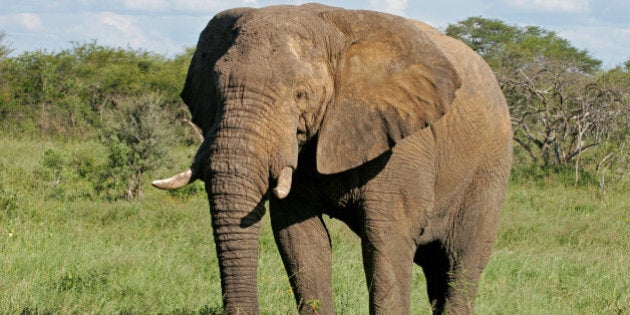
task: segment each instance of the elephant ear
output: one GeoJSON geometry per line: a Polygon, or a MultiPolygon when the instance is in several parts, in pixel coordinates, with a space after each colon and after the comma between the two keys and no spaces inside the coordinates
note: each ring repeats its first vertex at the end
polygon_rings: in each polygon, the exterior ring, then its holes
{"type": "Polygon", "coordinates": [[[341,55],[335,79],[335,96],[328,108],[320,129],[317,150],[317,169],[322,174],[339,173],[359,166],[390,150],[398,141],[435,122],[447,112],[460,84],[459,77],[451,64],[427,37],[404,19],[388,15],[362,12],[360,18],[349,19],[363,24],[350,25],[343,30],[343,34],[359,34],[341,55]]]}
{"type": "Polygon", "coordinates": [[[187,105],[192,115],[192,121],[202,129],[204,136],[213,125],[217,111],[216,106],[218,99],[217,87],[214,81],[214,68],[216,63],[226,52],[232,45],[238,33],[237,23],[240,18],[253,10],[250,8],[238,8],[221,12],[214,17],[208,24],[201,34],[189,67],[184,87],[180,95],[185,104],[187,105]]]}

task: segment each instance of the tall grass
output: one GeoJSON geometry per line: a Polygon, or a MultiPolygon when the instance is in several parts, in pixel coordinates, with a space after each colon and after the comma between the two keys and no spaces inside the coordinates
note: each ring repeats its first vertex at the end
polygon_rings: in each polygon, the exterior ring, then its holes
{"type": "Polygon", "coordinates": [[[508,201],[503,212],[499,237],[491,261],[486,270],[477,303],[479,313],[558,314],[622,314],[630,311],[630,229],[630,197],[624,191],[610,191],[604,196],[594,188],[578,188],[548,184],[544,186],[522,184],[510,187],[508,201]]]}
{"type": "MultiPolygon", "coordinates": [[[[0,204],[5,206],[0,211],[0,313],[122,313],[211,314],[220,312],[221,301],[220,282],[206,199],[199,183],[184,193],[170,194],[147,188],[144,201],[104,201],[89,195],[73,198],[60,198],[49,192],[55,189],[71,190],[73,177],[62,178],[56,187],[40,178],[43,153],[49,148],[67,156],[79,155],[90,157],[98,164],[100,151],[95,143],[57,143],[27,140],[11,140],[0,136],[0,204]]],[[[611,189],[604,194],[591,184],[575,188],[552,176],[547,178],[514,180],[510,188],[502,216],[500,233],[490,262],[482,277],[476,302],[476,312],[480,314],[622,314],[630,312],[630,228],[630,197],[625,191],[611,189]]],[[[341,314],[364,314],[368,312],[368,300],[358,238],[339,221],[326,220],[333,242],[333,284],[336,311],[341,314]]],[[[267,216],[261,230],[258,281],[262,314],[296,313],[292,292],[274,243],[267,216]]],[[[429,313],[422,272],[416,267],[413,274],[412,310],[414,314],[429,313]]],[[[191,153],[186,152],[178,159],[188,161],[191,153]]],[[[67,191],[61,196],[74,196],[67,191]]]]}

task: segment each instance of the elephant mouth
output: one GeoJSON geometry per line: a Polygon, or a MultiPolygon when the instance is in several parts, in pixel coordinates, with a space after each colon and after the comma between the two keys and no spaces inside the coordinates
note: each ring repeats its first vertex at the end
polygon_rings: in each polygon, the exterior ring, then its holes
{"type": "MultiPolygon", "coordinates": [[[[190,168],[165,179],[155,180],[151,183],[156,188],[164,190],[175,190],[186,186],[192,183],[199,178],[193,168],[190,168]]],[[[287,197],[290,192],[292,183],[293,168],[289,166],[285,166],[280,172],[277,179],[277,184],[273,191],[276,198],[283,199],[287,197]]]]}

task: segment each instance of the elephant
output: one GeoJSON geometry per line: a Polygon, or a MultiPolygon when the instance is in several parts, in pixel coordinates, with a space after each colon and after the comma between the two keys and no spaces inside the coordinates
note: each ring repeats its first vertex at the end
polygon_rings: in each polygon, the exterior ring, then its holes
{"type": "Polygon", "coordinates": [[[159,189],[177,189],[199,179],[205,183],[216,250],[220,270],[223,306],[226,313],[259,314],[257,281],[258,239],[261,219],[268,209],[274,238],[286,270],[300,314],[334,314],[331,280],[331,241],[323,216],[341,220],[359,236],[369,297],[370,314],[410,314],[411,270],[418,264],[426,275],[428,297],[434,313],[471,313],[480,274],[489,260],[511,167],[512,151],[512,131],[508,106],[492,71],[482,58],[461,42],[446,36],[426,24],[390,14],[364,10],[351,10],[314,4],[229,9],[214,16],[202,32],[188,70],[181,97],[205,137],[187,170],[152,184],[159,189]]]}

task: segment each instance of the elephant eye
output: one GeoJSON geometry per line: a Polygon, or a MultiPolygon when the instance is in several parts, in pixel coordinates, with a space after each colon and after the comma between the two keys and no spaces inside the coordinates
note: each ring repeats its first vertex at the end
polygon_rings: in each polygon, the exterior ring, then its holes
{"type": "Polygon", "coordinates": [[[300,90],[295,93],[295,99],[299,101],[300,100],[307,99],[307,93],[304,91],[300,90]]]}

